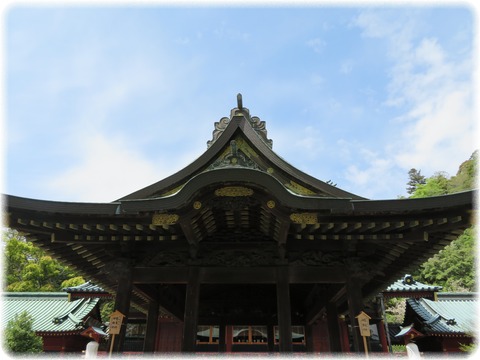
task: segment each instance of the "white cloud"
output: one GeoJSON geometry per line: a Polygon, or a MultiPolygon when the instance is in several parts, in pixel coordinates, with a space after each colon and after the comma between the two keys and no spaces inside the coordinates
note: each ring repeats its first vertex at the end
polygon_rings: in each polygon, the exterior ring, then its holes
{"type": "Polygon", "coordinates": [[[321,53],[325,47],[326,45],[326,41],[320,38],[315,38],[307,41],[307,46],[308,46],[313,49],[313,51],[317,53],[321,53]]]}
{"type": "MultiPolygon", "coordinates": [[[[392,62],[391,79],[388,88],[388,95],[384,105],[397,107],[403,113],[391,123],[399,129],[385,148],[385,155],[393,160],[396,167],[405,170],[415,167],[427,175],[437,171],[447,171],[453,176],[461,162],[468,158],[475,147],[474,140],[475,126],[472,96],[473,90],[471,75],[473,71],[471,58],[467,57],[461,60],[455,59],[456,54],[448,54],[438,39],[422,37],[414,31],[418,28],[415,23],[416,17],[394,19],[389,12],[377,13],[369,11],[360,15],[356,20],[356,24],[362,28],[364,36],[387,40],[388,55],[392,62]]],[[[383,170],[389,170],[374,162],[379,159],[371,159],[369,164],[364,168],[353,166],[349,169],[350,178],[356,176],[359,182],[366,182],[383,170]]]]}
{"type": "Polygon", "coordinates": [[[298,137],[298,140],[292,144],[297,148],[309,158],[316,158],[323,148],[323,140],[320,131],[316,128],[312,126],[307,126],[306,128],[302,129],[298,137]]]}
{"type": "MultiPolygon", "coordinates": [[[[356,193],[365,197],[378,199],[378,193],[390,194],[393,189],[400,189],[406,180],[401,176],[402,172],[395,168],[395,164],[393,160],[380,154],[373,152],[369,149],[362,147],[357,143],[347,143],[342,140],[342,151],[349,154],[349,158],[354,152],[357,163],[347,166],[344,175],[349,184],[349,188],[354,188],[356,193]]],[[[389,198],[398,196],[402,194],[391,194],[389,198]]]]}
{"type": "Polygon", "coordinates": [[[351,60],[346,60],[342,62],[340,66],[340,73],[344,74],[345,75],[350,74],[353,69],[353,61],[351,60]]]}
{"type": "Polygon", "coordinates": [[[81,159],[73,166],[59,173],[45,185],[59,196],[77,201],[109,202],[121,197],[170,175],[164,164],[155,164],[143,158],[141,154],[128,147],[128,141],[121,138],[107,138],[99,134],[84,138],[84,152],[81,159]]]}
{"type": "Polygon", "coordinates": [[[460,163],[467,159],[474,146],[475,135],[473,113],[469,105],[470,93],[466,91],[452,89],[449,93],[443,94],[429,103],[419,104],[412,111],[412,116],[416,120],[411,124],[407,125],[402,134],[402,142],[398,147],[401,152],[395,157],[398,164],[404,168],[412,167],[424,169],[424,173],[431,173],[442,170],[454,175],[460,163]]]}

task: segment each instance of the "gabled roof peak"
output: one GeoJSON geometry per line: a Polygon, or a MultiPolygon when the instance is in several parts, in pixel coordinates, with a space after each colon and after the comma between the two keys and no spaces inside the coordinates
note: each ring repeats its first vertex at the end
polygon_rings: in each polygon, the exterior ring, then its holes
{"type": "Polygon", "coordinates": [[[221,135],[227,127],[230,122],[235,118],[243,118],[248,121],[251,126],[259,136],[265,143],[268,147],[272,148],[273,144],[272,140],[267,138],[267,134],[266,125],[265,121],[261,121],[259,117],[251,116],[248,108],[243,107],[243,101],[242,96],[239,92],[237,95],[237,107],[231,110],[229,118],[225,117],[221,118],[219,122],[214,122],[214,130],[212,133],[212,140],[207,141],[207,148],[209,148],[221,135]]]}

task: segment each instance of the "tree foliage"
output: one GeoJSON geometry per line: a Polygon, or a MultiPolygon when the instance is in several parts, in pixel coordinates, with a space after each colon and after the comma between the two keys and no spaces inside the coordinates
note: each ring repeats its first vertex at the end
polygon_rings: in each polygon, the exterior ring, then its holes
{"type": "Polygon", "coordinates": [[[475,290],[475,259],[476,255],[475,238],[475,227],[470,227],[462,235],[422,265],[420,271],[418,278],[423,282],[442,286],[444,291],[464,292],[475,290]]]}
{"type": "Polygon", "coordinates": [[[425,176],[422,175],[420,170],[415,170],[417,169],[411,168],[408,173],[409,177],[409,180],[407,184],[407,192],[410,194],[414,193],[418,185],[420,185],[425,184],[426,180],[425,181],[425,176]]]}
{"type": "Polygon", "coordinates": [[[28,354],[39,353],[43,351],[43,342],[41,337],[37,336],[32,329],[33,325],[33,318],[25,311],[16,315],[16,316],[8,322],[4,334],[4,339],[5,349],[10,352],[18,354],[28,354]]]}
{"type": "Polygon", "coordinates": [[[436,172],[433,176],[428,178],[425,183],[421,184],[417,184],[416,188],[410,197],[413,198],[418,198],[435,196],[444,195],[450,193],[450,186],[449,175],[445,172],[436,172]]]}
{"type": "Polygon", "coordinates": [[[65,281],[70,280],[68,286],[78,285],[84,282],[82,278],[77,276],[69,267],[65,266],[45,253],[45,251],[35,246],[14,230],[8,229],[3,233],[5,281],[4,286],[6,291],[15,292],[41,292],[60,291],[65,285],[65,281]],[[72,278],[76,278],[74,283],[72,278]]]}
{"type": "MultiPolygon", "coordinates": [[[[434,285],[442,286],[444,291],[475,291],[475,256],[476,250],[475,227],[471,226],[461,235],[442,250],[423,264],[415,276],[419,281],[434,285]]],[[[431,177],[427,178],[424,184],[417,184],[411,198],[415,198],[441,195],[473,189],[475,185],[478,154],[476,150],[469,159],[461,164],[456,175],[451,178],[446,172],[437,172],[431,177]]]]}

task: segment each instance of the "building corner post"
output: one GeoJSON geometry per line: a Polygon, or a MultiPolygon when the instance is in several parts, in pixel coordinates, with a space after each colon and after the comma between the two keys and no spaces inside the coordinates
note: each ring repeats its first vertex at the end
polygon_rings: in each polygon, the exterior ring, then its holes
{"type": "Polygon", "coordinates": [[[182,348],[182,352],[189,353],[195,352],[198,320],[198,314],[200,291],[200,273],[198,267],[189,267],[188,281],[186,289],[186,293],[183,328],[182,348]]]}
{"type": "Polygon", "coordinates": [[[288,353],[293,351],[292,337],[291,318],[290,289],[288,267],[282,266],[277,268],[277,311],[278,317],[279,339],[279,351],[281,352],[288,353]]]}

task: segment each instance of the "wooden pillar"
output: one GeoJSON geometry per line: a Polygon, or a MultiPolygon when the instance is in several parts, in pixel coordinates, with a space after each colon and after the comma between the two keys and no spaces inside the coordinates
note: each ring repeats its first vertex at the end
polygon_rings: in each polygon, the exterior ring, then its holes
{"type": "Polygon", "coordinates": [[[364,353],[364,349],[363,340],[360,334],[358,323],[356,317],[363,309],[363,301],[361,289],[361,280],[350,276],[347,280],[347,296],[349,312],[350,324],[352,328],[353,344],[353,348],[354,352],[359,352],[364,353]]]}
{"type": "Polygon", "coordinates": [[[267,341],[268,351],[269,353],[273,353],[275,350],[275,340],[274,325],[270,323],[268,324],[267,325],[267,341]]]}
{"type": "Polygon", "coordinates": [[[387,341],[387,337],[385,329],[385,325],[382,319],[377,325],[378,330],[380,339],[381,341],[382,348],[382,352],[387,353],[389,353],[389,347],[387,341]]]}
{"type": "Polygon", "coordinates": [[[199,269],[196,267],[190,267],[189,270],[188,281],[186,290],[186,294],[183,329],[182,352],[188,352],[192,353],[195,352],[198,320],[198,313],[200,289],[200,282],[199,269]]]}
{"type": "Polygon", "coordinates": [[[158,321],[159,309],[159,305],[157,301],[151,300],[149,304],[147,317],[146,330],[145,338],[144,343],[144,352],[155,352],[155,343],[157,331],[158,321]]]}
{"type": "Polygon", "coordinates": [[[226,325],[224,321],[221,321],[219,327],[219,352],[221,353],[225,353],[226,351],[226,325]]]}
{"type": "Polygon", "coordinates": [[[231,353],[232,351],[233,332],[233,329],[231,325],[227,325],[225,330],[226,336],[225,342],[226,342],[225,348],[225,352],[227,353],[231,353]]]}
{"type": "Polygon", "coordinates": [[[330,352],[341,352],[342,348],[340,340],[340,329],[339,325],[338,312],[337,308],[335,304],[329,301],[326,308],[327,314],[327,320],[329,336],[330,352]]]}
{"type": "Polygon", "coordinates": [[[291,323],[291,313],[288,268],[286,267],[277,267],[277,314],[278,318],[279,340],[279,352],[293,352],[291,323]]]}
{"type": "MultiPolygon", "coordinates": [[[[116,276],[118,284],[115,300],[114,310],[117,310],[126,316],[123,320],[120,332],[115,338],[112,353],[118,353],[122,352],[125,339],[127,325],[130,307],[130,303],[133,285],[131,266],[126,262],[128,261],[119,260],[117,264],[113,266],[116,271],[116,276]]],[[[110,342],[109,347],[110,349],[110,342]]]]}
{"type": "Polygon", "coordinates": [[[349,340],[348,325],[346,319],[342,316],[343,317],[339,317],[340,338],[340,340],[342,348],[342,352],[346,353],[350,353],[351,352],[349,340]]]}
{"type": "Polygon", "coordinates": [[[305,334],[306,352],[309,353],[313,353],[314,351],[314,342],[313,325],[307,325],[309,324],[305,325],[305,334]]]}

